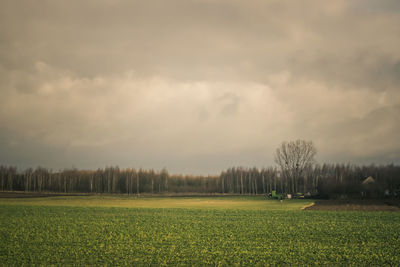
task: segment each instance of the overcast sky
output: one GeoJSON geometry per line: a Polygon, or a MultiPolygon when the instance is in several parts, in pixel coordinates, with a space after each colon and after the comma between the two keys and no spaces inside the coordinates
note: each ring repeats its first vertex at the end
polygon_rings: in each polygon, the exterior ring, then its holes
{"type": "Polygon", "coordinates": [[[164,0],[132,1],[103,0],[83,1],[28,1],[0,0],[0,164],[11,164],[22,168],[40,166],[56,169],[75,167],[82,169],[111,166],[160,169],[165,167],[172,173],[197,174],[216,174],[230,166],[274,166],[273,154],[282,141],[299,139],[312,140],[318,151],[317,162],[386,163],[400,163],[400,0],[281,1],[164,0]]]}

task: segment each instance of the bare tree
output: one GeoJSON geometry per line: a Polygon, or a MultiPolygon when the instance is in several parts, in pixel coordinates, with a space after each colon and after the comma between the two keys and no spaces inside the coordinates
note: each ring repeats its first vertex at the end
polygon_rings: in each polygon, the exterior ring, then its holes
{"type": "Polygon", "coordinates": [[[311,141],[299,140],[295,140],[297,141],[283,142],[281,145],[276,151],[275,158],[276,163],[280,166],[283,178],[287,184],[286,188],[289,188],[290,193],[296,193],[299,189],[299,181],[302,176],[305,169],[314,163],[314,157],[316,154],[316,149],[311,141]]]}

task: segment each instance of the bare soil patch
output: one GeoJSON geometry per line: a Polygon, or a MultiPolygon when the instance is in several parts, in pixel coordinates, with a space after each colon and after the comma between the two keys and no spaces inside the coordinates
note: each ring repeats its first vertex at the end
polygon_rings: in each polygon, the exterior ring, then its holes
{"type": "Polygon", "coordinates": [[[320,210],[343,211],[400,211],[400,200],[396,199],[391,200],[316,200],[315,205],[304,208],[307,210],[320,210]]]}

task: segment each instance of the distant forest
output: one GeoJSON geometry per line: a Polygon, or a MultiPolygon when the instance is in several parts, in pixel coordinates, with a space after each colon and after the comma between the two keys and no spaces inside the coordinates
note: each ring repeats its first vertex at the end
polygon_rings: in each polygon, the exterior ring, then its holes
{"type": "Polygon", "coordinates": [[[121,169],[117,167],[108,167],[96,170],[86,170],[68,169],[56,172],[42,167],[34,169],[30,168],[19,172],[16,167],[8,166],[0,166],[0,191],[7,191],[74,193],[137,194],[197,193],[202,194],[232,194],[251,195],[266,194],[274,190],[280,193],[296,193],[300,192],[315,195],[322,195],[331,197],[350,196],[360,196],[363,191],[364,196],[377,197],[394,195],[400,190],[400,166],[391,164],[387,165],[376,165],[360,166],[348,164],[319,164],[309,167],[295,180],[282,175],[278,168],[271,167],[262,169],[237,167],[228,169],[217,176],[194,176],[172,175],[165,169],[160,171],[137,169],[121,169]],[[371,175],[375,182],[366,188],[362,182],[371,175]]]}

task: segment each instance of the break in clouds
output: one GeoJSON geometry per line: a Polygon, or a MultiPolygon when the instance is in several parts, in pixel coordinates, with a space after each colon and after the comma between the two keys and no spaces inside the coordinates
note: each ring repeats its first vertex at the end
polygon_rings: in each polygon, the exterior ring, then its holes
{"type": "Polygon", "coordinates": [[[231,166],[273,166],[273,153],[281,141],[299,139],[313,140],[318,150],[318,162],[399,163],[400,153],[400,5],[398,1],[207,1],[105,1],[0,1],[0,162],[24,167],[40,165],[56,169],[65,167],[94,168],[115,165],[122,167],[166,168],[175,173],[212,174],[231,166]]]}

